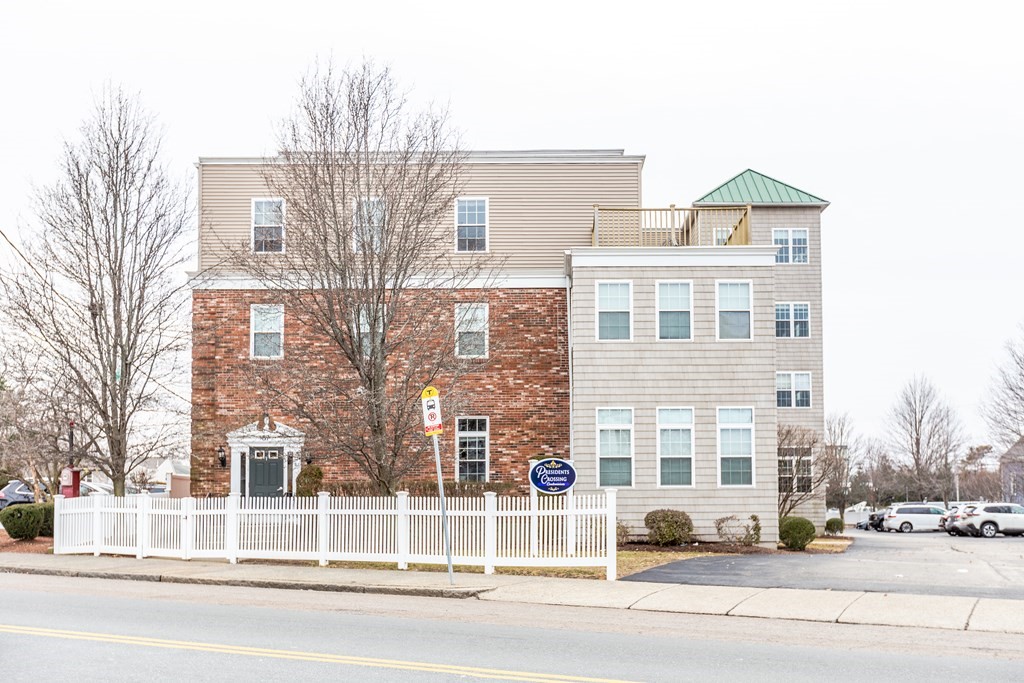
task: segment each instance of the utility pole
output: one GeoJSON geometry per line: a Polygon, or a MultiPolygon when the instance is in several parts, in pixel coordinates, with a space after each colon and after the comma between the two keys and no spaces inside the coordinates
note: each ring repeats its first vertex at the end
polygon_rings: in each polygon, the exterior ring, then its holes
{"type": "Polygon", "coordinates": [[[441,415],[439,393],[435,387],[428,386],[421,393],[423,411],[425,434],[432,437],[434,450],[443,532],[443,537],[450,585],[454,585],[454,579],[448,523],[439,449],[438,435],[443,433],[443,424],[441,415]]]}

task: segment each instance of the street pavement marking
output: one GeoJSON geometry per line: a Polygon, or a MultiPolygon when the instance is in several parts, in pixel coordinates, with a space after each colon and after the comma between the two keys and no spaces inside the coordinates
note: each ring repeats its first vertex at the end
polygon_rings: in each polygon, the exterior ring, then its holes
{"type": "Polygon", "coordinates": [[[629,683],[621,680],[551,674],[418,662],[261,648],[223,644],[195,642],[56,629],[0,624],[0,632],[33,636],[123,644],[168,649],[176,649],[316,662],[450,674],[480,678],[535,682],[540,683],[629,683]]]}

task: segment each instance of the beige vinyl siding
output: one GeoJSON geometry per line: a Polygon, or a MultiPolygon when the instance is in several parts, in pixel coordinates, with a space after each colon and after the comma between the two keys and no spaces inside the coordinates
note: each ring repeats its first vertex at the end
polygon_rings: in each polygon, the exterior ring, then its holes
{"type": "MultiPolygon", "coordinates": [[[[512,163],[472,162],[467,164],[460,196],[488,198],[488,250],[505,271],[549,272],[561,275],[565,249],[578,246],[591,246],[594,205],[640,206],[640,175],[642,159],[624,158],[619,160],[581,160],[570,163],[512,163]]],[[[264,183],[259,165],[252,163],[200,163],[200,269],[215,268],[231,248],[246,248],[251,239],[251,202],[253,198],[273,196],[264,183]]],[[[455,220],[454,205],[443,226],[443,240],[455,251],[455,220]]],[[[286,217],[286,231],[291,228],[286,217]]]]}

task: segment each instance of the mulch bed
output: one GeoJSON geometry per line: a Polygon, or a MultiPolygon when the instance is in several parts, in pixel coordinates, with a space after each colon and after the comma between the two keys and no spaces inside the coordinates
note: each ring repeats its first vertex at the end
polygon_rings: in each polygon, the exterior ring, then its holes
{"type": "Polygon", "coordinates": [[[31,541],[15,540],[11,539],[5,531],[0,528],[0,552],[33,553],[46,554],[52,552],[53,539],[48,537],[39,537],[31,541]]]}
{"type": "MultiPolygon", "coordinates": [[[[678,546],[659,546],[646,543],[628,543],[619,545],[619,550],[624,550],[642,552],[696,552],[714,554],[778,554],[794,552],[781,547],[777,549],[728,543],[700,541],[678,546]]],[[[843,551],[832,548],[816,547],[812,544],[802,551],[809,554],[830,554],[843,551]]],[[[852,542],[852,538],[843,536],[833,536],[820,539],[822,543],[839,542],[852,542]]]]}

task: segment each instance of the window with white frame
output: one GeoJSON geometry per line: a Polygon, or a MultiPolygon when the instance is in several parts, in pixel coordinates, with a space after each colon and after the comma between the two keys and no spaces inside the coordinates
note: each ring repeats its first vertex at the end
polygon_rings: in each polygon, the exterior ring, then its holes
{"type": "Polygon", "coordinates": [[[487,252],[488,206],[488,198],[457,198],[456,203],[456,252],[487,252]]]}
{"type": "Polygon", "coordinates": [[[809,338],[809,303],[775,303],[776,333],[776,338],[809,338]]]}
{"type": "Polygon", "coordinates": [[[252,199],[252,242],[254,252],[267,253],[284,252],[284,199],[252,199]]]}
{"type": "Polygon", "coordinates": [[[658,408],[657,413],[659,472],[659,486],[691,486],[693,481],[693,408],[658,408]]]}
{"type": "Polygon", "coordinates": [[[658,306],[658,339],[663,340],[690,340],[692,332],[691,327],[691,282],[659,282],[657,286],[658,306]]]}
{"type": "Polygon", "coordinates": [[[459,481],[487,482],[488,478],[489,421],[487,417],[459,417],[456,421],[456,442],[458,477],[459,481]]]}
{"type": "Polygon", "coordinates": [[[464,358],[486,358],[488,354],[489,329],[489,306],[485,303],[477,303],[475,304],[456,304],[455,308],[456,340],[456,356],[464,358]]]}
{"type": "Polygon", "coordinates": [[[779,448],[778,468],[779,474],[779,492],[809,493],[812,489],[812,472],[811,451],[809,447],[794,448],[779,448]]]}
{"type": "Polygon", "coordinates": [[[279,304],[253,304],[250,310],[250,316],[251,358],[279,358],[283,357],[284,306],[279,304]]]}
{"type": "Polygon", "coordinates": [[[632,331],[631,314],[632,299],[631,294],[631,282],[597,282],[597,339],[602,340],[630,340],[632,331]]]}
{"type": "Polygon", "coordinates": [[[773,244],[779,249],[776,253],[776,264],[805,264],[809,262],[808,251],[808,237],[809,231],[805,229],[774,229],[773,234],[773,244]]]}
{"type": "Polygon", "coordinates": [[[371,323],[371,314],[374,312],[367,308],[359,307],[355,316],[355,333],[357,337],[353,342],[353,347],[358,347],[364,357],[369,357],[374,347],[375,343],[379,346],[383,346],[383,336],[379,331],[381,326],[378,324],[375,331],[371,323]]]}
{"type": "Polygon", "coordinates": [[[597,408],[597,425],[599,485],[603,487],[622,486],[632,486],[633,432],[633,410],[629,408],[597,408]]]}
{"type": "Polygon", "coordinates": [[[718,333],[718,340],[751,340],[751,282],[731,282],[723,281],[717,283],[718,333]]]}
{"type": "Polygon", "coordinates": [[[384,241],[385,215],[385,204],[383,198],[365,198],[356,201],[353,225],[354,248],[356,252],[366,251],[373,252],[380,251],[384,241]]]}
{"type": "Polygon", "coordinates": [[[811,374],[806,372],[780,372],[776,373],[777,381],[777,407],[789,407],[806,408],[811,406],[811,374]]]}
{"type": "Polygon", "coordinates": [[[753,466],[754,454],[753,447],[754,429],[752,408],[717,408],[720,479],[720,486],[753,486],[753,466]]]}

